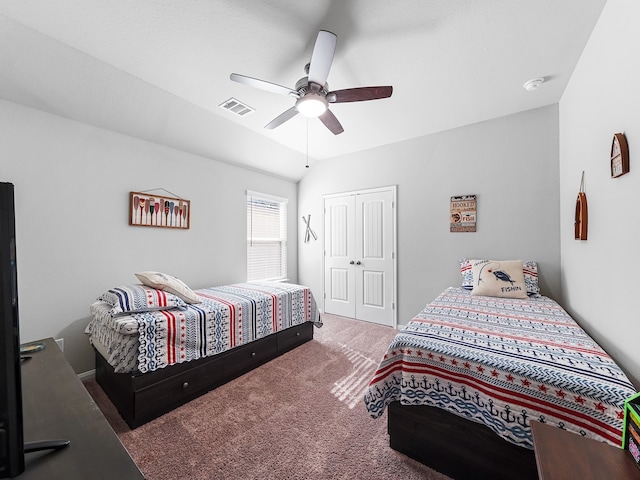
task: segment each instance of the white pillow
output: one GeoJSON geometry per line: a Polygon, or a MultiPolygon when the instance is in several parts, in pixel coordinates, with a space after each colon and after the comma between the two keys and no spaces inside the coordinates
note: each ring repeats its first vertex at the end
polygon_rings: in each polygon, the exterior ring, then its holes
{"type": "Polygon", "coordinates": [[[190,304],[201,303],[202,301],[199,296],[188,287],[185,283],[173,276],[159,272],[148,271],[136,273],[135,275],[144,285],[161,290],[169,292],[179,297],[185,302],[190,304]]]}
{"type": "Polygon", "coordinates": [[[524,279],[523,266],[523,262],[519,260],[498,261],[494,260],[471,260],[473,279],[473,288],[471,294],[507,298],[528,298],[524,279]]]}

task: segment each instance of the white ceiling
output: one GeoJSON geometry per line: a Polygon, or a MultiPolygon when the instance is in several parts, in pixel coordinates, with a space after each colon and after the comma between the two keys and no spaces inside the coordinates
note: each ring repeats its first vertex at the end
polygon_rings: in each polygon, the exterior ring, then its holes
{"type": "Polygon", "coordinates": [[[0,0],[0,98],[97,126],[219,160],[239,164],[297,181],[304,175],[308,147],[310,163],[558,102],[606,0],[256,0],[0,0]],[[330,30],[338,35],[335,57],[328,80],[330,90],[373,85],[393,85],[392,98],[365,102],[330,105],[346,131],[335,137],[317,120],[298,116],[272,131],[262,127],[294,104],[294,99],[229,81],[232,71],[292,88],[304,74],[319,29],[330,30]],[[232,96],[256,109],[254,113],[239,118],[218,106],[232,96]],[[525,91],[524,82],[542,76],[546,82],[535,91],[525,91]]]}

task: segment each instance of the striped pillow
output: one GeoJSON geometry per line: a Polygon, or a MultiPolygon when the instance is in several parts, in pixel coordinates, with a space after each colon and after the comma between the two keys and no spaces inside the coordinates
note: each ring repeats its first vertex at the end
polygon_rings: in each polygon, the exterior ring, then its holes
{"type": "MultiPolygon", "coordinates": [[[[534,298],[540,294],[540,290],[538,280],[537,261],[523,261],[523,269],[524,279],[527,295],[534,298]]],[[[466,258],[459,258],[460,272],[462,276],[462,288],[471,291],[473,288],[473,279],[472,266],[470,260],[466,258]]]]}
{"type": "Polygon", "coordinates": [[[149,311],[162,310],[186,306],[185,302],[177,296],[170,293],[141,285],[128,285],[110,289],[98,297],[97,300],[106,302],[111,306],[110,315],[112,316],[149,311]]]}

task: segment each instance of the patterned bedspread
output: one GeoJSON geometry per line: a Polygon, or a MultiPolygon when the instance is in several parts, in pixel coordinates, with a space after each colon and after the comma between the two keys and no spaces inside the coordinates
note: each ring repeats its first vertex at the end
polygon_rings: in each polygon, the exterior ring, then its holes
{"type": "Polygon", "coordinates": [[[529,420],[535,419],[617,446],[621,444],[624,400],[635,392],[633,385],[611,358],[556,302],[547,297],[524,299],[505,299],[472,295],[462,288],[450,287],[423,310],[397,335],[384,356],[364,396],[364,403],[373,418],[379,417],[390,402],[397,401],[407,405],[422,404],[437,406],[486,425],[503,438],[517,445],[533,448],[529,420]]]}
{"type": "Polygon", "coordinates": [[[88,328],[90,339],[94,336],[109,351],[107,360],[118,371],[132,370],[126,364],[133,350],[137,361],[137,369],[144,373],[175,364],[217,354],[287,328],[309,321],[321,325],[316,303],[309,289],[298,285],[277,282],[255,282],[195,290],[203,302],[181,308],[132,314],[124,317],[112,317],[107,313],[109,308],[100,302],[91,305],[92,321],[88,328]]]}

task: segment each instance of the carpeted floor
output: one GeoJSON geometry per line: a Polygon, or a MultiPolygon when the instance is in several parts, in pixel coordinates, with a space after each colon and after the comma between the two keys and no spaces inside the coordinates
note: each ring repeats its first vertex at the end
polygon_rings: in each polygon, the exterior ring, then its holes
{"type": "Polygon", "coordinates": [[[129,429],[99,386],[91,379],[84,384],[148,480],[179,479],[199,480],[230,479],[296,480],[311,479],[417,479],[440,480],[449,478],[389,448],[386,430],[386,414],[377,420],[369,417],[362,400],[363,391],[395,333],[391,328],[331,315],[323,315],[324,327],[315,330],[313,340],[253,371],[161,417],[134,430],[129,429]]]}

